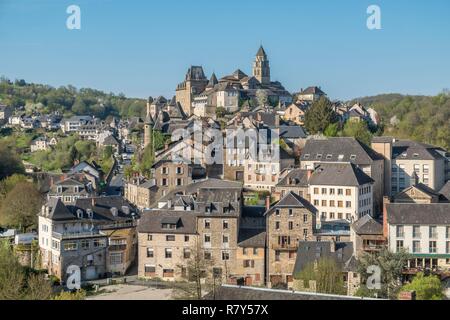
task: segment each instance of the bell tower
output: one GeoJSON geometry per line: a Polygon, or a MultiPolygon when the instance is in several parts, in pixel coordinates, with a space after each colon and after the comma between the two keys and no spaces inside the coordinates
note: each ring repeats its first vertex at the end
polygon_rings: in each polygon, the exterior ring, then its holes
{"type": "Polygon", "coordinates": [[[270,84],[270,70],[269,61],[263,47],[261,45],[256,55],[255,60],[253,64],[253,75],[261,84],[266,85],[270,84]]]}

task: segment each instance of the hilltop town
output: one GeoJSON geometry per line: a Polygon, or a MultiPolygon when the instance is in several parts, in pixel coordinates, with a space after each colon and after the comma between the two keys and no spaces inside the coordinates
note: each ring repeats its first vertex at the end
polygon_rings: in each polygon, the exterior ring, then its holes
{"type": "MultiPolygon", "coordinates": [[[[73,109],[61,110],[49,98],[38,101],[0,100],[0,238],[10,245],[22,266],[41,271],[56,284],[64,286],[70,277],[69,266],[79,266],[81,284],[110,284],[114,281],[151,285],[157,281],[176,291],[185,286],[184,297],[197,299],[246,298],[270,299],[277,295],[286,299],[321,299],[317,294],[334,294],[329,299],[351,299],[355,297],[415,299],[417,292],[410,287],[414,280],[424,276],[437,278],[446,289],[450,278],[450,152],[442,147],[388,135],[382,125],[396,119],[383,119],[370,104],[332,100],[320,86],[314,85],[290,93],[281,82],[272,79],[269,57],[262,45],[256,52],[250,75],[239,69],[220,77],[214,73],[207,77],[202,66],[190,66],[171,97],[150,97],[145,101],[127,100],[123,97],[103,96],[94,102],[95,112],[82,100],[72,101],[73,109]],[[368,287],[367,280],[373,273],[368,266],[379,265],[383,275],[379,287],[368,287]],[[396,261],[396,269],[384,269],[383,261],[396,261]],[[269,133],[273,139],[262,141],[260,137],[269,133]],[[120,112],[111,111],[117,106],[121,106],[120,112]]],[[[5,87],[27,88],[28,83],[3,81],[5,87]]],[[[67,89],[67,100],[77,90],[67,89]]],[[[436,296],[444,299],[445,289],[436,296]]],[[[86,96],[99,93],[83,91],[86,96]]]]}

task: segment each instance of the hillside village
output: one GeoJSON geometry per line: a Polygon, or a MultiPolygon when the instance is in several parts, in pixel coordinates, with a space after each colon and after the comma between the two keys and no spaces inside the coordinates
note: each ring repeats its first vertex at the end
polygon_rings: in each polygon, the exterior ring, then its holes
{"type": "Polygon", "coordinates": [[[148,97],[143,116],[100,118],[89,113],[67,116],[57,110],[49,113],[30,112],[23,106],[0,105],[1,140],[14,141],[27,180],[36,184],[43,199],[34,225],[25,230],[6,223],[0,230],[0,237],[21,248],[21,264],[41,269],[64,284],[69,276],[66,269],[72,265],[80,266],[82,282],[127,276],[133,273],[141,280],[152,279],[173,283],[201,280],[205,283],[212,279],[225,286],[219,290],[249,290],[254,287],[285,289],[314,293],[321,292],[318,280],[304,278],[309,268],[319,268],[321,261],[331,261],[338,271],[341,286],[331,292],[345,296],[363,295],[369,273],[361,267],[368,257],[404,255],[398,287],[411,281],[417,274],[436,275],[446,287],[450,280],[450,152],[440,147],[381,134],[382,118],[368,105],[331,100],[320,86],[311,86],[290,94],[280,82],[272,79],[268,55],[261,45],[255,56],[250,76],[240,69],[219,78],[215,73],[208,77],[201,66],[190,66],[171,97],[148,97]],[[211,145],[218,141],[207,132],[219,132],[222,138],[238,132],[270,133],[279,138],[276,144],[258,141],[257,153],[279,154],[269,160],[254,157],[252,141],[232,136],[233,143],[211,150],[211,145]],[[209,163],[204,154],[220,154],[221,161],[209,163]],[[201,268],[201,275],[196,277],[195,268],[201,268]],[[202,260],[201,267],[193,265],[196,260],[202,260]],[[194,138],[200,131],[201,143],[194,138]]]}

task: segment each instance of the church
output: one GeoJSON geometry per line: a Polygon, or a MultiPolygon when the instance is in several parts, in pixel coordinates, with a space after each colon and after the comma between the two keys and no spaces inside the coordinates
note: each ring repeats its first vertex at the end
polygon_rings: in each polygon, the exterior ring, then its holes
{"type": "Polygon", "coordinates": [[[194,114],[200,117],[212,116],[215,115],[215,110],[219,107],[230,113],[236,112],[245,104],[253,107],[260,104],[261,96],[265,97],[267,105],[284,104],[288,104],[292,102],[292,95],[284,88],[280,82],[271,80],[270,66],[267,54],[261,45],[255,56],[252,68],[252,75],[248,76],[242,70],[238,69],[230,75],[224,76],[218,80],[214,72],[208,81],[201,66],[191,66],[188,71],[183,82],[179,84],[176,89],[176,102],[180,104],[185,114],[190,116],[194,114]]]}

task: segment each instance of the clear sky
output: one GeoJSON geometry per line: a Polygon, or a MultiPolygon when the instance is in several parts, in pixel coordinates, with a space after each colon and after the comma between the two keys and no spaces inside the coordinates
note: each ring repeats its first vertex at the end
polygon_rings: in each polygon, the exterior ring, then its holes
{"type": "Polygon", "coordinates": [[[313,0],[280,0],[276,1],[254,0],[158,0],[0,0],[0,74],[12,79],[21,78],[32,82],[45,83],[55,86],[71,84],[77,87],[90,87],[134,97],[143,97],[161,95],[174,96],[176,84],[183,80],[189,65],[202,65],[208,77],[214,70],[219,78],[239,68],[251,75],[251,65],[259,45],[263,44],[271,64],[272,79],[281,81],[288,90],[297,91],[310,85],[319,85],[333,99],[345,99],[382,93],[435,94],[450,86],[450,1],[446,0],[313,0]],[[81,8],[81,30],[67,30],[66,25],[66,8],[73,3],[81,8]],[[382,30],[367,30],[367,6],[377,4],[381,9],[382,30]]]}

